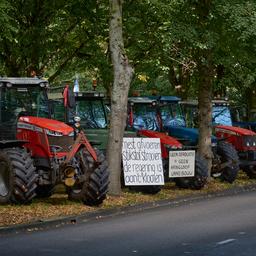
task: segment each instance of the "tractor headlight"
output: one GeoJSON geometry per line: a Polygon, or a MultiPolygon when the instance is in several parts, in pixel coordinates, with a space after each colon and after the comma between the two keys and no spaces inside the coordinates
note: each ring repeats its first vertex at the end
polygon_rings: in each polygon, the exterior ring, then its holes
{"type": "Polygon", "coordinates": [[[165,147],[170,150],[173,150],[182,149],[182,145],[173,145],[165,144],[165,147]]]}
{"type": "Polygon", "coordinates": [[[255,147],[256,145],[256,136],[254,135],[250,135],[246,136],[243,136],[243,145],[247,147],[255,147]]]}
{"type": "Polygon", "coordinates": [[[77,128],[81,127],[80,126],[80,123],[76,122],[75,124],[74,122],[74,126],[77,128]]]}
{"type": "Polygon", "coordinates": [[[217,147],[217,143],[216,142],[212,142],[211,144],[212,148],[215,147],[217,147]]]}
{"type": "Polygon", "coordinates": [[[82,119],[78,116],[75,116],[74,119],[75,122],[80,122],[81,120],[82,119]]]}
{"type": "Polygon", "coordinates": [[[46,134],[50,136],[59,136],[57,137],[63,136],[63,134],[59,132],[46,129],[45,130],[46,134]]]}
{"type": "Polygon", "coordinates": [[[75,128],[79,129],[78,128],[80,127],[80,123],[81,119],[79,116],[75,116],[74,119],[74,124],[75,128]]]}

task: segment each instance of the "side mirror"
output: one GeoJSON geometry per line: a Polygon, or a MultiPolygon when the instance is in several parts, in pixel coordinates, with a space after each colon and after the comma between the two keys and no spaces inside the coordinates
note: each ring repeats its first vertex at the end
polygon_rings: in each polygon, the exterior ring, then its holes
{"type": "Polygon", "coordinates": [[[64,105],[65,107],[74,108],[75,106],[75,96],[73,92],[69,87],[68,85],[64,88],[63,95],[64,101],[64,105]]]}
{"type": "Polygon", "coordinates": [[[55,117],[54,116],[54,109],[55,105],[53,100],[49,100],[48,102],[49,110],[51,118],[55,117]]]}

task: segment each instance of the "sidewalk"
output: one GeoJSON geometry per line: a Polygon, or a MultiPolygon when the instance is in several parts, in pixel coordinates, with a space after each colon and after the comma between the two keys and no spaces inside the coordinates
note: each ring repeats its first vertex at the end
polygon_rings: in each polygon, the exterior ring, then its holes
{"type": "Polygon", "coordinates": [[[256,190],[256,184],[248,185],[243,187],[239,186],[233,186],[232,188],[221,191],[195,195],[189,196],[181,196],[174,199],[169,199],[159,200],[152,202],[141,203],[137,204],[120,207],[116,207],[109,209],[102,209],[84,213],[82,214],[71,216],[65,216],[56,218],[44,219],[42,220],[24,224],[20,224],[0,227],[0,237],[4,235],[13,234],[17,234],[23,232],[27,233],[32,232],[48,229],[58,228],[62,227],[66,225],[74,225],[81,224],[87,222],[94,221],[98,221],[102,219],[113,217],[124,214],[129,214],[153,209],[159,207],[174,207],[179,205],[186,204],[197,201],[202,200],[209,200],[212,198],[223,196],[234,196],[239,193],[246,193],[256,190]]]}

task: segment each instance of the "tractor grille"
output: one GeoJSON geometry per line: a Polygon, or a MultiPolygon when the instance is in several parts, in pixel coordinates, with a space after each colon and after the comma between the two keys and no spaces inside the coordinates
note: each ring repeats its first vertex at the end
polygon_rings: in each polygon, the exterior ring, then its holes
{"type": "Polygon", "coordinates": [[[245,147],[252,147],[256,148],[256,136],[254,135],[250,136],[244,136],[243,138],[243,142],[245,147]]]}
{"type": "Polygon", "coordinates": [[[74,143],[74,140],[72,136],[52,136],[48,135],[49,144],[52,152],[54,148],[57,152],[69,152],[71,147],[74,143]]]}

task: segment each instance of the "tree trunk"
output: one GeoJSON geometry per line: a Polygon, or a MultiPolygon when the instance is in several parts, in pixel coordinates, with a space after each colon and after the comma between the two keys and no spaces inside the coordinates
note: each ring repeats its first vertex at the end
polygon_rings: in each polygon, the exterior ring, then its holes
{"type": "Polygon", "coordinates": [[[206,48],[202,47],[198,49],[197,58],[197,64],[199,76],[199,91],[198,95],[199,107],[199,153],[204,156],[207,161],[208,167],[208,176],[210,177],[211,170],[212,166],[212,160],[213,156],[211,144],[212,128],[212,91],[214,75],[214,68],[213,63],[212,50],[210,46],[206,31],[210,30],[211,26],[211,19],[210,15],[212,6],[212,0],[203,0],[195,2],[195,9],[198,14],[198,24],[199,36],[200,40],[203,45],[207,46],[206,48]]]}
{"type": "Polygon", "coordinates": [[[204,156],[207,161],[208,167],[208,176],[210,177],[211,170],[212,166],[212,160],[213,156],[211,144],[212,128],[212,89],[213,75],[212,77],[213,69],[211,63],[211,55],[209,52],[207,57],[208,63],[199,63],[198,67],[199,75],[199,92],[198,96],[199,112],[199,153],[204,156]]]}
{"type": "Polygon", "coordinates": [[[131,80],[133,75],[133,69],[129,64],[128,59],[125,53],[122,32],[122,0],[110,0],[110,25],[109,29],[111,58],[114,72],[114,79],[111,96],[111,113],[109,137],[107,151],[107,156],[110,172],[110,182],[109,193],[113,195],[120,195],[121,191],[121,154],[124,130],[126,125],[127,107],[128,94],[131,80]]]}

